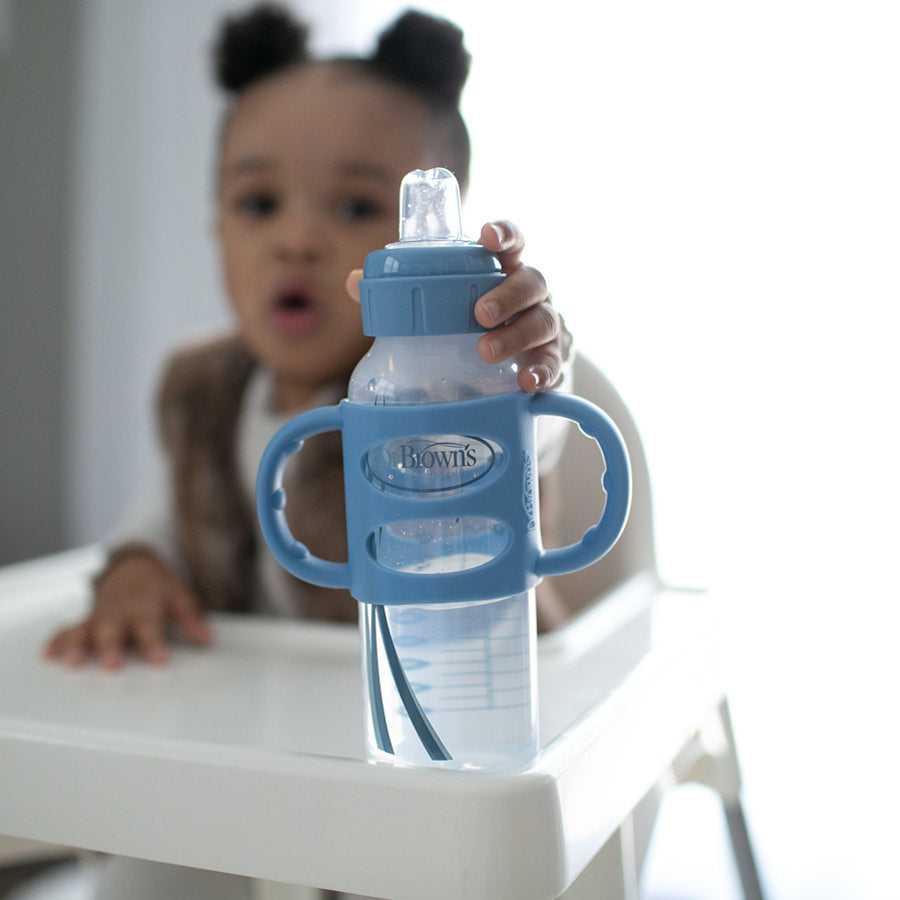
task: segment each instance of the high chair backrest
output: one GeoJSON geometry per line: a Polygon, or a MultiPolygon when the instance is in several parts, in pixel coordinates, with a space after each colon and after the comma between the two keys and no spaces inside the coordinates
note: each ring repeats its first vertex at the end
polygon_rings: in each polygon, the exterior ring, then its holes
{"type": "MultiPolygon", "coordinates": [[[[628,522],[616,545],[598,562],[577,572],[557,577],[556,583],[578,608],[609,592],[612,588],[638,573],[656,573],[649,477],[645,455],[634,420],[621,398],[607,378],[584,355],[576,354],[573,371],[573,392],[604,410],[618,426],[627,446],[632,470],[632,502],[628,522]]],[[[561,542],[567,544],[579,540],[584,531],[597,521],[604,504],[604,494],[601,484],[603,464],[595,442],[585,437],[575,426],[571,426],[557,469],[561,495],[559,526],[561,542]]]]}

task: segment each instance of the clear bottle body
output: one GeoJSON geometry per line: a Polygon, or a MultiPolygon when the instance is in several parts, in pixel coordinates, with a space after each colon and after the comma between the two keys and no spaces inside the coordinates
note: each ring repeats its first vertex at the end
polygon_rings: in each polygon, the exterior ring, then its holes
{"type": "MultiPolygon", "coordinates": [[[[534,591],[486,602],[453,604],[361,604],[367,732],[371,756],[406,763],[465,768],[484,768],[519,764],[533,756],[537,749],[536,654],[534,591]],[[423,728],[433,735],[423,739],[423,728]]],[[[451,402],[517,390],[515,364],[495,366],[482,361],[475,350],[479,334],[378,338],[354,371],[347,396],[352,403],[395,405],[451,402]]],[[[373,547],[380,563],[403,571],[448,572],[473,568],[500,553],[507,537],[494,521],[479,516],[394,522],[376,532],[373,547]]],[[[395,454],[400,479],[416,468],[415,478],[431,493],[456,494],[467,490],[463,464],[473,452],[470,435],[412,435],[395,454]]]]}

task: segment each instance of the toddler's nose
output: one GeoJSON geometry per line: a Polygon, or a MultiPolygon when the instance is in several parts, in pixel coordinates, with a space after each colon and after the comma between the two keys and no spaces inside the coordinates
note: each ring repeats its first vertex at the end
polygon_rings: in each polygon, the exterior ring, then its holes
{"type": "Polygon", "coordinates": [[[321,223],[316,216],[309,212],[288,210],[282,215],[276,237],[276,251],[279,257],[291,260],[314,260],[320,258],[325,251],[326,239],[321,223]]]}

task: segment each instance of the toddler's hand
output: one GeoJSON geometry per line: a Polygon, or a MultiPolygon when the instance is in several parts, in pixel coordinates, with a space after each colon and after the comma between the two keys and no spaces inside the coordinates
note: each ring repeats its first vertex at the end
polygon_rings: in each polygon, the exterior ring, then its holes
{"type": "MultiPolygon", "coordinates": [[[[490,363],[499,363],[510,357],[516,357],[520,367],[518,378],[519,386],[528,393],[552,388],[560,378],[563,361],[567,359],[572,340],[552,302],[543,277],[539,271],[522,264],[521,255],[524,245],[524,237],[515,225],[507,221],[497,221],[483,226],[481,233],[481,245],[497,254],[506,277],[502,283],[479,298],[474,308],[476,320],[484,327],[494,329],[479,340],[478,350],[481,357],[490,363]]],[[[359,303],[359,281],[362,277],[362,270],[354,270],[348,275],[346,286],[348,293],[359,303]]]]}
{"type": "Polygon", "coordinates": [[[561,375],[563,361],[567,358],[571,339],[553,305],[544,279],[540,272],[521,263],[521,256],[524,246],[524,237],[515,225],[507,221],[496,221],[482,226],[481,237],[482,245],[497,254],[503,271],[507,276],[504,282],[482,296],[475,305],[475,317],[482,326],[494,329],[479,340],[478,350],[483,359],[495,364],[515,355],[520,365],[518,381],[523,391],[534,392],[551,388],[561,375]]]}
{"type": "Polygon", "coordinates": [[[69,666],[80,666],[94,656],[104,668],[115,669],[122,665],[126,649],[133,646],[148,663],[161,664],[169,658],[163,634],[167,623],[176,623],[189,640],[198,644],[208,644],[212,637],[209,626],[203,619],[197,600],[180,579],[159,560],[149,555],[131,554],[117,561],[105,572],[96,585],[93,609],[86,620],[56,634],[45,647],[45,658],[58,660],[69,666]]]}

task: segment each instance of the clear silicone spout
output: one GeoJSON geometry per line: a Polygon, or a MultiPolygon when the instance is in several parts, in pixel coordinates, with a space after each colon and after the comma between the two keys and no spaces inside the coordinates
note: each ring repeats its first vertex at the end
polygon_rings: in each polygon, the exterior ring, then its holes
{"type": "Polygon", "coordinates": [[[419,242],[438,243],[462,241],[461,208],[459,187],[455,176],[447,169],[438,167],[426,171],[416,170],[406,175],[401,182],[400,197],[399,242],[419,242]]]}

